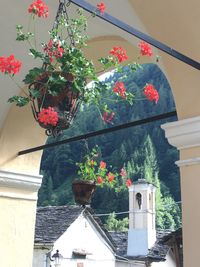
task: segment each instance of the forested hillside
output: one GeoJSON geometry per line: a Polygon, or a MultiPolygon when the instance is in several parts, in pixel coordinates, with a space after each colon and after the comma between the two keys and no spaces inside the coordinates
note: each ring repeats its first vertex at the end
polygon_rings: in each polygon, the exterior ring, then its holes
{"type": "MultiPolygon", "coordinates": [[[[164,132],[159,126],[168,121],[176,120],[176,117],[170,119],[150,123],[140,126],[130,128],[92,138],[88,140],[70,143],[55,147],[44,151],[41,163],[41,172],[44,176],[42,186],[39,192],[39,198],[38,205],[57,205],[70,204],[74,203],[71,188],[71,181],[77,177],[76,162],[80,162],[86,152],[86,141],[90,150],[97,144],[101,149],[101,153],[104,161],[111,165],[118,171],[124,166],[133,182],[139,178],[143,178],[157,186],[157,228],[175,228],[180,226],[180,212],[178,204],[175,203],[180,200],[179,171],[174,163],[178,158],[178,153],[175,148],[170,146],[164,136],[164,132]]],[[[117,104],[113,100],[111,107],[115,114],[112,125],[116,125],[144,118],[174,110],[175,108],[169,84],[157,65],[151,64],[146,64],[142,70],[137,70],[134,74],[129,69],[125,67],[122,73],[117,74],[107,79],[118,80],[120,76],[126,75],[125,87],[131,92],[135,94],[135,102],[133,106],[123,101],[117,104]],[[160,98],[157,104],[150,102],[143,97],[141,93],[146,83],[152,83],[159,92],[160,98]]],[[[98,111],[93,107],[84,107],[79,113],[72,127],[55,139],[50,137],[47,142],[49,143],[112,126],[111,124],[105,124],[101,119],[98,111]]],[[[128,211],[128,191],[124,190],[118,193],[113,190],[100,188],[96,192],[91,205],[97,213],[106,213],[113,212],[128,211]]]]}

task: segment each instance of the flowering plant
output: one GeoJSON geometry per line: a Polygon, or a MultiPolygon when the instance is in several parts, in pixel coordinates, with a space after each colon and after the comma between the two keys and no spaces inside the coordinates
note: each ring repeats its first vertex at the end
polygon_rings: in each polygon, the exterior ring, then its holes
{"type": "Polygon", "coordinates": [[[122,168],[119,173],[110,170],[105,162],[100,159],[99,147],[94,147],[89,153],[85,155],[84,160],[83,162],[77,163],[78,168],[79,166],[78,174],[82,180],[89,180],[102,187],[104,186],[113,187],[115,188],[115,191],[118,191],[125,187],[123,186],[125,185],[128,187],[132,185],[132,183],[131,179],[127,177],[126,169],[122,168]]]}
{"type": "MultiPolygon", "coordinates": [[[[10,97],[8,101],[15,104],[20,107],[27,105],[30,101],[35,119],[44,127],[60,127],[67,128],[73,116],[75,116],[79,103],[94,104],[99,108],[102,119],[106,123],[110,123],[114,116],[102,99],[104,91],[114,94],[117,98],[125,100],[132,104],[134,95],[127,91],[123,82],[123,78],[115,84],[101,82],[98,77],[98,73],[105,72],[107,69],[114,68],[116,72],[121,70],[121,64],[128,59],[128,55],[123,47],[115,46],[108,51],[108,56],[99,58],[101,66],[101,70],[96,70],[93,62],[85,57],[83,50],[87,45],[88,38],[86,34],[87,26],[87,19],[83,14],[82,10],[78,9],[78,17],[70,19],[66,14],[66,7],[60,0],[60,4],[53,29],[49,31],[49,42],[41,44],[41,49],[37,49],[36,34],[30,31],[24,32],[24,28],[21,24],[16,26],[17,36],[16,41],[26,41],[30,47],[29,54],[35,59],[41,60],[41,67],[35,67],[29,70],[23,81],[25,85],[28,85],[28,92],[21,87],[23,95],[10,97]],[[93,81],[91,86],[87,87],[88,81],[93,81]],[[67,122],[63,119],[67,117],[67,122]]],[[[6,57],[0,57],[0,71],[5,74],[9,75],[12,79],[20,70],[22,63],[13,55],[6,57]]],[[[41,0],[35,0],[28,8],[31,18],[29,25],[33,24],[36,18],[47,18],[49,14],[48,6],[41,0]]],[[[144,89],[144,94],[148,100],[157,102],[159,97],[158,93],[153,86],[147,85],[148,89],[144,89]]],[[[152,50],[149,44],[142,41],[139,44],[140,54],[144,56],[152,56],[152,50]]],[[[105,4],[101,1],[94,12],[99,12],[103,16],[105,9],[105,4]]],[[[139,63],[129,64],[133,71],[140,67],[139,63]]]]}

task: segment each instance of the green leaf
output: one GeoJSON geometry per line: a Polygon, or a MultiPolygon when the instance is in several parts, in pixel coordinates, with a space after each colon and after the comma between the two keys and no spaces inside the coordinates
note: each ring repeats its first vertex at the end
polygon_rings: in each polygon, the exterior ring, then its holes
{"type": "Polygon", "coordinates": [[[40,91],[33,89],[29,89],[30,94],[33,98],[37,98],[40,97],[40,91]]]}
{"type": "Polygon", "coordinates": [[[23,28],[23,26],[18,24],[17,26],[16,24],[16,30],[22,30],[23,28]]]}
{"type": "Polygon", "coordinates": [[[22,107],[28,104],[30,100],[28,97],[18,96],[14,96],[8,99],[9,104],[10,103],[15,103],[16,105],[17,106],[22,107]]]}
{"type": "Polygon", "coordinates": [[[19,41],[23,41],[27,40],[31,37],[35,35],[34,34],[30,32],[26,33],[28,34],[23,33],[22,29],[23,31],[23,26],[21,25],[17,25],[16,28],[17,33],[17,37],[16,40],[19,41]]]}
{"type": "Polygon", "coordinates": [[[35,58],[43,58],[44,57],[43,53],[40,52],[32,48],[30,50],[31,53],[30,54],[35,58]]]}
{"type": "Polygon", "coordinates": [[[44,72],[45,71],[41,68],[38,68],[36,67],[34,68],[28,71],[30,72],[26,75],[24,80],[22,81],[26,84],[30,84],[36,81],[37,78],[40,74],[44,72]]]}

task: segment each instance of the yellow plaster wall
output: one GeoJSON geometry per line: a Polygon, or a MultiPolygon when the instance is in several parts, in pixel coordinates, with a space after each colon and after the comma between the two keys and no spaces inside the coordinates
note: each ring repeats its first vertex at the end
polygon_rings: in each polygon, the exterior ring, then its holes
{"type": "Polygon", "coordinates": [[[188,166],[180,167],[181,175],[181,183],[182,205],[182,211],[183,233],[183,249],[184,263],[184,267],[199,267],[199,248],[200,232],[199,228],[200,222],[200,207],[199,209],[200,201],[200,193],[199,195],[200,181],[199,177],[200,171],[200,165],[192,165],[188,166]]]}
{"type": "Polygon", "coordinates": [[[0,266],[5,267],[32,267],[33,240],[34,236],[34,229],[35,217],[36,201],[25,200],[0,197],[0,234],[0,266]]]}
{"type": "MultiPolygon", "coordinates": [[[[17,151],[44,144],[46,139],[44,132],[33,119],[30,108],[16,108],[13,105],[9,112],[2,128],[1,127],[0,144],[1,157],[0,160],[0,169],[12,171],[16,171],[34,174],[39,174],[39,169],[42,151],[36,152],[23,156],[17,157],[17,151]]],[[[172,89],[176,104],[179,119],[188,118],[199,115],[199,103],[200,89],[199,91],[200,77],[199,72],[191,67],[163,53],[160,53],[162,66],[163,66],[172,89]]],[[[197,260],[198,254],[195,248],[198,248],[199,241],[197,224],[200,224],[200,212],[194,208],[199,206],[199,195],[200,181],[198,175],[200,170],[199,166],[181,167],[181,185],[183,204],[183,221],[184,245],[185,267],[195,266],[195,255],[197,260]],[[193,259],[193,264],[190,263],[191,259],[193,259]]],[[[118,36],[97,37],[90,41],[90,50],[87,52],[90,57],[96,60],[100,55],[96,51],[101,51],[102,56],[107,55],[109,50],[115,45],[122,46],[126,49],[129,56],[129,62],[135,59],[136,54],[136,50],[130,43],[118,36]]],[[[200,155],[200,147],[182,151],[180,155],[182,159],[186,159],[195,155],[200,155]]],[[[153,31],[154,24],[148,23],[146,16],[144,21],[148,27],[149,33],[156,37],[153,31]]],[[[162,31],[162,25],[156,25],[158,30],[162,31]]],[[[191,56],[193,56],[193,51],[189,51],[191,56]]],[[[143,14],[138,12],[142,19],[143,14]]],[[[18,201],[15,205],[18,206],[18,201]]],[[[32,212],[33,210],[30,206],[32,212]]]]}
{"type": "Polygon", "coordinates": [[[3,126],[1,130],[0,139],[0,150],[1,154],[0,161],[0,169],[8,171],[20,172],[35,175],[39,174],[40,159],[43,151],[40,151],[21,156],[17,156],[17,153],[22,150],[44,144],[47,138],[44,133],[44,129],[40,128],[34,119],[31,110],[29,106],[22,108],[16,107],[13,105],[10,109],[7,116],[3,126]]]}

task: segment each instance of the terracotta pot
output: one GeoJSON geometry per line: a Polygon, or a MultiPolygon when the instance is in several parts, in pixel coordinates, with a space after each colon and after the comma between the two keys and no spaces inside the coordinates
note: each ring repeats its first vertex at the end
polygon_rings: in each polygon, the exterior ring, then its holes
{"type": "Polygon", "coordinates": [[[85,205],[90,204],[92,196],[95,190],[96,186],[94,181],[86,180],[75,180],[72,184],[72,190],[74,194],[75,202],[81,205],[85,205]]]}
{"type": "Polygon", "coordinates": [[[66,80],[66,86],[62,89],[58,95],[54,96],[48,93],[45,84],[49,77],[50,73],[46,72],[40,76],[37,81],[29,86],[30,89],[36,90],[40,92],[40,97],[36,98],[32,97],[33,101],[32,108],[33,114],[36,120],[40,126],[46,129],[46,135],[52,135],[56,136],[60,132],[65,129],[69,128],[73,121],[77,113],[80,102],[79,96],[79,92],[74,92],[71,88],[71,84],[74,78],[72,74],[63,74],[66,80]],[[42,108],[47,108],[52,106],[58,113],[58,122],[56,126],[49,125],[45,125],[38,121],[38,115],[42,108]]]}

